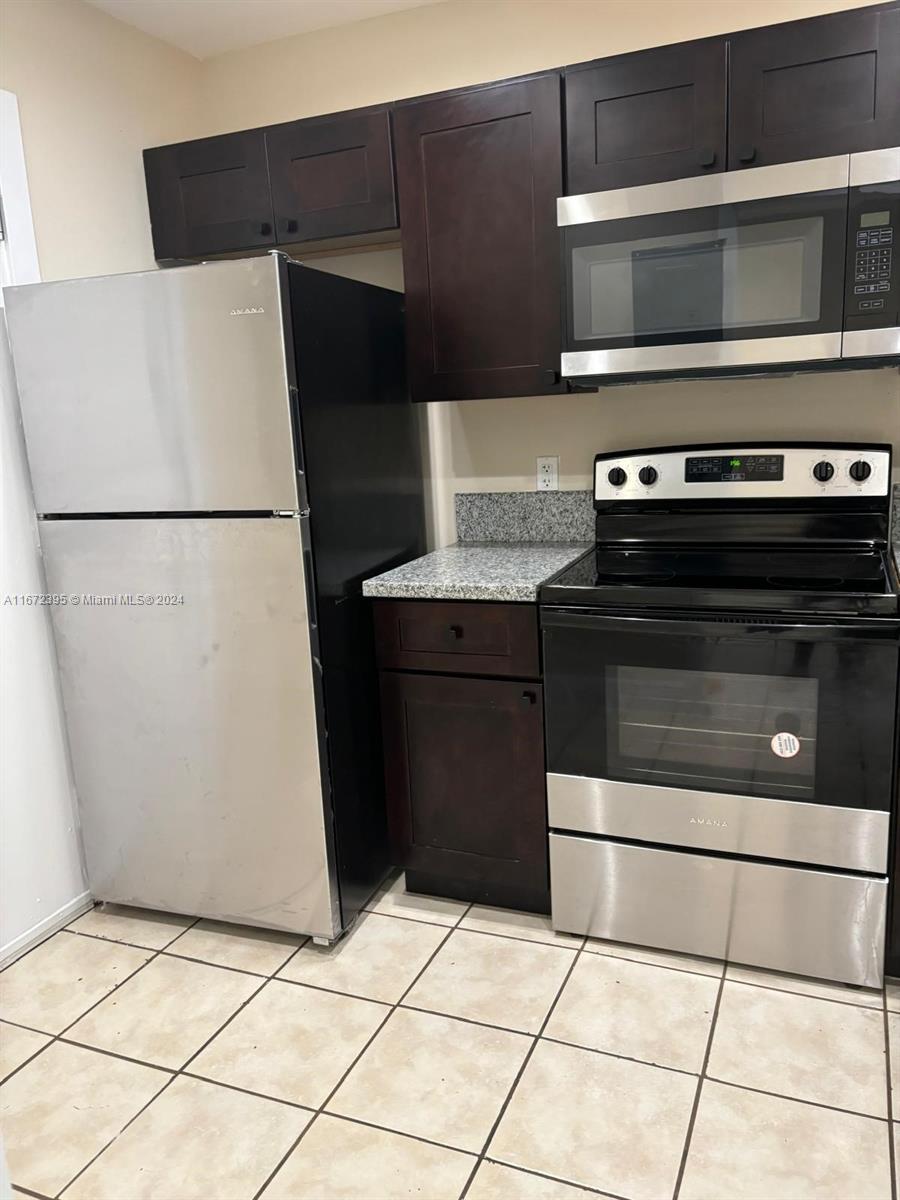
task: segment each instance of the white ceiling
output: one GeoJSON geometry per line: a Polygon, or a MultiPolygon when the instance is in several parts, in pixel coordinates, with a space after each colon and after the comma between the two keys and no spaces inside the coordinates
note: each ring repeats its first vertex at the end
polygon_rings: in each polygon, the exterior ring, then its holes
{"type": "Polygon", "coordinates": [[[227,51],[331,26],[354,22],[396,11],[437,3],[442,0],[88,0],[91,4],[125,23],[154,36],[201,59],[227,51]]]}

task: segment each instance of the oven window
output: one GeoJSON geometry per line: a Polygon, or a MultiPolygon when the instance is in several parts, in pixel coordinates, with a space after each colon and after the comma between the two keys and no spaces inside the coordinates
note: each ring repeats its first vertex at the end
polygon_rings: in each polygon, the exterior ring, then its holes
{"type": "Polygon", "coordinates": [[[694,230],[575,246],[569,250],[573,334],[576,340],[676,336],[752,328],[814,324],[821,319],[825,220],[820,214],[795,218],[710,226],[694,230]]]}
{"type": "Polygon", "coordinates": [[[606,674],[607,759],[612,777],[689,788],[697,787],[756,795],[811,799],[814,793],[819,696],[817,679],[620,665],[609,668],[606,674]]]}

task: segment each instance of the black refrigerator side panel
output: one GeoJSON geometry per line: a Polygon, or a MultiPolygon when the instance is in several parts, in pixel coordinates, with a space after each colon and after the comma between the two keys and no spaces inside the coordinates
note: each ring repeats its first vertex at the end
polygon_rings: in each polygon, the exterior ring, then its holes
{"type": "Polygon", "coordinates": [[[343,919],[348,924],[382,878],[390,863],[385,816],[381,730],[371,606],[362,596],[363,580],[424,553],[424,506],[418,414],[409,401],[405,370],[403,295],[294,264],[288,266],[302,455],[308,499],[318,632],[323,670],[328,749],[343,919]]]}

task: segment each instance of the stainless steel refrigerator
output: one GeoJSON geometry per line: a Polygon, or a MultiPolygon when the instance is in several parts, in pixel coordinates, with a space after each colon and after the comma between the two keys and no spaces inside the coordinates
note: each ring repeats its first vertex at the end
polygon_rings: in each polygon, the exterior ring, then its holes
{"type": "Polygon", "coordinates": [[[90,884],[95,898],[335,938],[382,878],[388,864],[371,617],[361,593],[362,579],[421,553],[423,517],[418,429],[405,386],[402,295],[313,270],[275,255],[126,275],[33,285],[9,290],[7,310],[49,593],[90,884]]]}

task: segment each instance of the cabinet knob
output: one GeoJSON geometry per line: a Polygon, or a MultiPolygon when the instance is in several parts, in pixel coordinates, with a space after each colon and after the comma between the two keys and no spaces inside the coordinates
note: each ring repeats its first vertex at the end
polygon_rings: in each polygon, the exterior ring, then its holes
{"type": "Polygon", "coordinates": [[[298,224],[297,220],[293,219],[289,219],[286,223],[286,233],[296,233],[298,230],[298,224]]]}
{"type": "Polygon", "coordinates": [[[717,157],[715,149],[705,148],[700,150],[698,160],[700,166],[704,168],[709,168],[715,165],[717,157]]]}
{"type": "Polygon", "coordinates": [[[271,223],[267,222],[262,222],[260,228],[260,234],[263,236],[270,236],[272,232],[272,228],[271,223]]]}
{"type": "Polygon", "coordinates": [[[752,145],[745,145],[738,148],[738,158],[741,163],[752,163],[756,157],[756,147],[752,145]]]}
{"type": "Polygon", "coordinates": [[[454,640],[461,640],[463,637],[463,628],[459,625],[449,625],[449,631],[450,637],[454,640]]]}
{"type": "Polygon", "coordinates": [[[536,703],[536,693],[532,691],[523,691],[520,702],[522,706],[526,708],[532,706],[536,703]]]}

